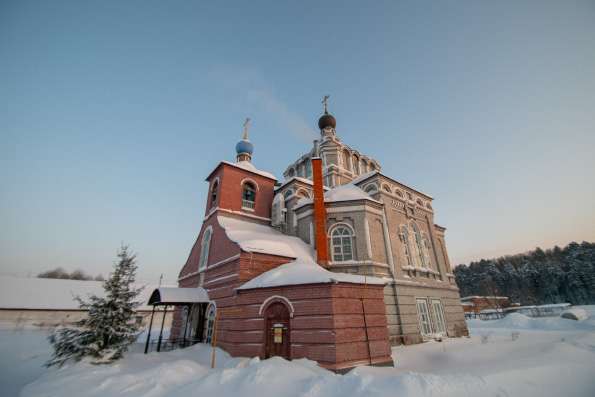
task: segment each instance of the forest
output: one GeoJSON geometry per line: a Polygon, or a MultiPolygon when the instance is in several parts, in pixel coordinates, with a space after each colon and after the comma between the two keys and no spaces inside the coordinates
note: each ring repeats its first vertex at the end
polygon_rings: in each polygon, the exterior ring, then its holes
{"type": "Polygon", "coordinates": [[[580,243],[573,242],[562,248],[556,246],[551,249],[543,250],[539,248],[526,253],[492,259],[482,259],[466,265],[462,264],[457,266],[454,270],[461,297],[473,295],[508,296],[511,302],[526,305],[556,303],[595,304],[595,243],[584,242],[580,243]]]}

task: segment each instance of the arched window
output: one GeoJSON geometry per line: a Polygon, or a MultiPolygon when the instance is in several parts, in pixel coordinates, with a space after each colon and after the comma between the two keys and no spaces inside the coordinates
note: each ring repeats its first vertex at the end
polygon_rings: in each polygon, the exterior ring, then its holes
{"type": "Polygon", "coordinates": [[[430,254],[431,246],[429,240],[424,235],[423,240],[423,254],[425,262],[427,267],[430,267],[430,254]]]}
{"type": "Polygon", "coordinates": [[[306,178],[311,178],[312,176],[312,169],[311,160],[309,159],[307,159],[305,163],[306,174],[306,178]]]}
{"type": "Polygon", "coordinates": [[[204,343],[211,343],[213,336],[214,325],[216,314],[216,308],[212,303],[207,309],[206,316],[204,324],[203,339],[204,343]]]}
{"type": "Polygon", "coordinates": [[[219,183],[217,178],[213,183],[211,189],[211,206],[215,206],[217,203],[218,191],[218,187],[219,183]]]}
{"type": "Polygon", "coordinates": [[[349,151],[345,150],[343,152],[343,166],[346,170],[351,171],[351,166],[350,155],[349,151]]]}
{"type": "Polygon", "coordinates": [[[295,171],[292,167],[291,169],[289,169],[288,173],[288,177],[290,178],[295,176],[295,171]]]}
{"type": "Polygon", "coordinates": [[[373,183],[368,185],[367,185],[364,190],[365,192],[369,194],[373,194],[377,192],[378,191],[377,186],[373,183]]]}
{"type": "Polygon", "coordinates": [[[362,158],[361,160],[361,164],[360,169],[361,174],[366,174],[368,171],[368,164],[366,160],[362,158]]]}
{"type": "Polygon", "coordinates": [[[412,227],[414,235],[415,245],[417,252],[417,256],[421,265],[421,267],[425,267],[427,266],[426,259],[424,254],[423,245],[423,240],[419,229],[416,223],[412,221],[412,227]]]}
{"type": "Polygon", "coordinates": [[[288,190],[284,193],[284,196],[283,194],[285,200],[288,200],[289,197],[293,195],[293,191],[290,189],[288,190]]]}
{"type": "Polygon", "coordinates": [[[242,208],[252,210],[254,210],[255,206],[256,187],[253,183],[248,181],[243,184],[242,199],[242,208]]]}
{"type": "Polygon", "coordinates": [[[421,199],[418,198],[416,201],[416,202],[419,206],[423,207],[423,203],[421,199]]]}
{"type": "Polygon", "coordinates": [[[395,192],[398,197],[403,198],[403,192],[401,190],[397,189],[396,188],[395,192]]]}
{"type": "Polygon", "coordinates": [[[296,194],[298,198],[310,198],[310,196],[307,191],[303,190],[304,189],[299,189],[296,194]]]}
{"type": "Polygon", "coordinates": [[[391,191],[391,189],[389,185],[385,184],[382,185],[383,190],[390,193],[391,191]]]}
{"type": "Polygon", "coordinates": [[[403,253],[405,257],[407,266],[412,266],[414,265],[412,260],[410,246],[409,241],[409,231],[407,225],[402,225],[400,229],[399,237],[403,245],[403,253]]]}
{"type": "Polygon", "coordinates": [[[208,227],[204,233],[201,244],[201,249],[199,265],[198,271],[200,272],[206,269],[208,260],[211,240],[212,232],[212,228],[208,227]]]}
{"type": "Polygon", "coordinates": [[[331,238],[332,251],[333,261],[337,262],[353,260],[353,235],[350,228],[343,226],[338,226],[332,231],[331,238]]]}
{"type": "Polygon", "coordinates": [[[355,156],[353,158],[353,172],[357,175],[361,174],[360,173],[360,168],[359,157],[355,156]]]}

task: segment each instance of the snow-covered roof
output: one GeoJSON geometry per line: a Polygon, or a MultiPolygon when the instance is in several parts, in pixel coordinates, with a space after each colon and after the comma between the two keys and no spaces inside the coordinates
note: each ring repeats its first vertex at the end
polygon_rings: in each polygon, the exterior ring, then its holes
{"type": "Polygon", "coordinates": [[[148,305],[159,304],[172,304],[195,303],[205,303],[210,301],[207,291],[203,288],[199,287],[193,288],[162,287],[161,287],[160,288],[154,289],[148,301],[148,305]]]}
{"type": "MultiPolygon", "coordinates": [[[[77,295],[86,300],[90,295],[104,296],[103,282],[97,281],[89,281],[41,278],[23,278],[8,276],[0,276],[0,309],[21,309],[44,310],[79,310],[79,303],[74,299],[77,295]]],[[[156,286],[147,285],[136,283],[137,288],[144,287],[136,300],[143,304],[138,309],[145,310],[151,310],[146,304],[150,295],[156,286]]]]}
{"type": "Polygon", "coordinates": [[[291,258],[313,258],[313,249],[299,238],[285,235],[269,226],[220,215],[217,218],[219,223],[224,229],[229,239],[239,244],[243,251],[263,253],[291,258]]]}
{"type": "Polygon", "coordinates": [[[299,238],[285,235],[269,226],[224,216],[218,216],[217,220],[224,229],[228,238],[240,245],[242,251],[263,253],[287,257],[295,260],[261,274],[238,288],[243,289],[262,288],[278,286],[337,282],[377,284],[386,284],[385,280],[378,278],[331,272],[323,268],[316,263],[314,250],[299,238]]]}
{"type": "Polygon", "coordinates": [[[352,184],[357,184],[362,182],[372,177],[377,174],[382,176],[392,181],[417,193],[422,195],[431,200],[433,200],[433,197],[414,188],[408,185],[394,179],[377,170],[375,170],[361,175],[350,182],[352,184]]]}
{"type": "Polygon", "coordinates": [[[387,280],[375,277],[368,277],[344,273],[337,273],[326,270],[314,262],[307,262],[295,261],[280,266],[264,273],[256,277],[239,287],[238,290],[243,290],[257,288],[263,288],[294,285],[309,284],[330,283],[339,282],[361,284],[383,285],[387,283],[387,280]]]}
{"type": "Polygon", "coordinates": [[[496,300],[509,299],[508,297],[498,296],[466,296],[466,297],[459,298],[462,302],[474,299],[487,299],[496,300]]]}
{"type": "MultiPolygon", "coordinates": [[[[374,199],[360,188],[350,183],[349,184],[341,185],[333,188],[324,193],[324,199],[325,203],[360,200],[367,200],[378,203],[381,203],[374,199]]],[[[301,198],[294,208],[296,209],[313,202],[312,198],[301,198]]]]}
{"type": "Polygon", "coordinates": [[[377,174],[381,174],[380,171],[376,170],[375,170],[362,174],[356,178],[351,181],[352,184],[356,184],[369,178],[377,174]]]}
{"type": "Polygon", "coordinates": [[[313,185],[313,181],[309,180],[309,179],[297,176],[294,176],[287,179],[283,182],[281,186],[278,187],[278,190],[279,189],[293,181],[298,181],[309,185],[313,185]]]}
{"type": "Polygon", "coordinates": [[[341,185],[334,188],[325,193],[325,202],[334,202],[355,200],[359,200],[363,199],[378,202],[372,198],[365,192],[360,188],[352,184],[348,184],[344,185],[341,185]]]}
{"type": "Polygon", "coordinates": [[[274,175],[268,172],[257,169],[251,162],[247,161],[241,161],[234,163],[227,161],[222,161],[222,163],[249,171],[256,174],[272,179],[276,181],[277,179],[274,175]]]}

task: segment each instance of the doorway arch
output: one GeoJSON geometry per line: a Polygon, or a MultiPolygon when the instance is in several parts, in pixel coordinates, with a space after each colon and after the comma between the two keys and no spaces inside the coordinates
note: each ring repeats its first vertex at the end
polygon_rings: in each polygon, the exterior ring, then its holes
{"type": "Polygon", "coordinates": [[[288,360],[291,360],[290,343],[291,326],[290,321],[290,310],[282,301],[275,301],[266,307],[264,312],[265,324],[265,358],[276,356],[282,357],[288,360]]]}

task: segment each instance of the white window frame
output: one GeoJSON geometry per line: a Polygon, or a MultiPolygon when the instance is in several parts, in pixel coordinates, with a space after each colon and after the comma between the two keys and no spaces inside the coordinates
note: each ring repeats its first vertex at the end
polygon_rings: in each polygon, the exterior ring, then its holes
{"type": "Polygon", "coordinates": [[[207,308],[205,314],[205,318],[203,332],[203,342],[209,344],[212,340],[217,309],[216,305],[210,304],[207,308]]]}
{"type": "Polygon", "coordinates": [[[418,322],[420,331],[422,338],[426,338],[431,337],[432,333],[432,324],[431,317],[429,309],[428,300],[425,298],[416,298],[416,306],[418,318],[418,322]]]}
{"type": "Polygon", "coordinates": [[[211,207],[216,206],[219,199],[220,181],[218,177],[216,177],[212,184],[210,191],[211,207]]]}
{"type": "Polygon", "coordinates": [[[255,209],[255,205],[258,188],[257,184],[251,180],[246,180],[242,181],[242,209],[250,211],[254,211],[255,209]],[[253,201],[245,199],[244,198],[244,193],[248,186],[249,186],[252,185],[250,188],[253,190],[254,199],[253,201]]]}
{"type": "Polygon", "coordinates": [[[426,268],[428,266],[423,250],[423,239],[418,225],[413,221],[411,221],[411,226],[413,238],[413,243],[416,249],[415,250],[417,254],[416,256],[418,267],[422,268],[426,268]]]}
{"type": "Polygon", "coordinates": [[[202,271],[206,270],[208,262],[210,248],[212,237],[212,228],[210,225],[205,231],[202,238],[201,243],[201,250],[200,255],[198,272],[202,272],[202,271]]]}
{"type": "Polygon", "coordinates": [[[444,336],[447,335],[446,322],[442,303],[440,299],[431,299],[430,303],[432,310],[433,319],[434,325],[434,333],[444,336]]]}
{"type": "Polygon", "coordinates": [[[340,223],[333,226],[329,232],[329,236],[331,248],[331,253],[333,262],[343,262],[350,261],[354,260],[355,256],[354,247],[354,237],[355,235],[352,228],[348,225],[344,223],[340,223]],[[345,241],[347,238],[349,240],[350,248],[350,258],[345,259],[346,254],[345,251],[345,241]],[[348,235],[343,234],[336,236],[333,234],[340,229],[344,229],[348,231],[348,235]],[[340,239],[340,243],[337,245],[334,238],[340,239]],[[338,248],[338,252],[336,252],[335,248],[338,248]],[[340,255],[340,259],[336,259],[339,257],[340,255]]]}

